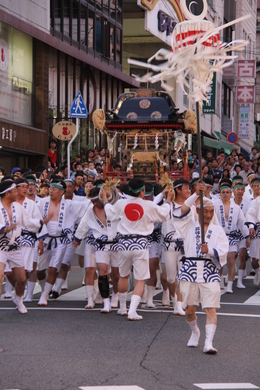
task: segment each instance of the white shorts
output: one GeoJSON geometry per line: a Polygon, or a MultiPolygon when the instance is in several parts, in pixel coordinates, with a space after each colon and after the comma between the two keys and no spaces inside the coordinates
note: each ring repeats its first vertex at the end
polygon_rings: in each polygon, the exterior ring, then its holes
{"type": "Polygon", "coordinates": [[[228,252],[236,252],[237,253],[239,249],[239,244],[235,244],[237,245],[229,245],[229,249],[228,252]]]}
{"type": "Polygon", "coordinates": [[[149,248],[149,257],[150,259],[155,258],[160,258],[162,250],[162,247],[160,243],[155,242],[151,242],[151,244],[149,248]]]}
{"type": "Polygon", "coordinates": [[[144,250],[122,251],[118,251],[119,273],[121,277],[127,277],[130,273],[133,265],[133,271],[134,279],[139,280],[145,280],[150,278],[149,263],[149,249],[142,249],[144,250]]]}
{"type": "Polygon", "coordinates": [[[239,249],[246,248],[247,248],[246,243],[246,239],[244,238],[240,241],[239,245],[239,249]]]}
{"type": "Polygon", "coordinates": [[[71,263],[71,261],[75,253],[76,249],[72,244],[73,243],[68,243],[70,244],[66,244],[66,250],[64,256],[62,260],[62,264],[69,266],[71,263]]]}
{"type": "Polygon", "coordinates": [[[167,282],[171,284],[175,282],[179,269],[182,264],[180,261],[183,255],[176,251],[170,250],[166,251],[163,251],[164,258],[164,262],[166,267],[167,278],[167,282]]]}
{"type": "Polygon", "coordinates": [[[183,299],[182,306],[184,310],[188,306],[199,306],[199,303],[201,303],[202,309],[209,308],[220,308],[220,286],[219,282],[199,283],[193,283],[186,281],[180,280],[180,290],[183,299]]]}
{"type": "Polygon", "coordinates": [[[118,268],[118,251],[97,251],[95,252],[96,258],[96,262],[97,264],[102,263],[108,265],[112,266],[110,267],[114,267],[118,268]]]}
{"type": "Polygon", "coordinates": [[[20,248],[19,250],[7,252],[8,251],[0,251],[0,262],[6,265],[6,269],[5,272],[7,272],[11,270],[13,268],[20,268],[24,267],[24,261],[22,251],[20,248]]]}
{"type": "Polygon", "coordinates": [[[33,247],[22,246],[21,248],[22,254],[24,260],[24,264],[25,270],[31,272],[33,269],[33,264],[35,252],[35,248],[33,247]]]}
{"type": "Polygon", "coordinates": [[[84,258],[84,268],[96,268],[96,264],[95,249],[93,245],[87,244],[85,245],[84,258]]]}
{"type": "Polygon", "coordinates": [[[60,268],[60,266],[63,258],[65,254],[66,248],[66,246],[68,245],[59,243],[56,248],[50,249],[52,250],[47,250],[47,245],[44,245],[44,250],[43,254],[39,256],[38,269],[39,271],[48,269],[50,267],[56,268],[58,271],[60,268]]]}
{"type": "Polygon", "coordinates": [[[76,253],[77,255],[84,256],[85,250],[85,244],[86,246],[85,240],[82,240],[79,246],[77,246],[75,254],[76,253]]]}
{"type": "Polygon", "coordinates": [[[260,238],[256,238],[258,239],[252,239],[250,245],[249,253],[250,257],[258,259],[260,259],[259,255],[260,243],[260,238]]]}

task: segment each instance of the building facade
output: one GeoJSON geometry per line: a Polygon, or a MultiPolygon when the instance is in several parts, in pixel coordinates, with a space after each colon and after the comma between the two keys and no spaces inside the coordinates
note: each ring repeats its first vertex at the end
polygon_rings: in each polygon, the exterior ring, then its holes
{"type": "MultiPolygon", "coordinates": [[[[105,142],[100,134],[95,133],[92,122],[92,113],[96,108],[111,109],[118,95],[127,88],[139,85],[133,78],[123,73],[122,68],[123,6],[123,1],[45,0],[14,2],[7,0],[0,0],[0,43],[1,47],[0,86],[1,99],[0,108],[1,141],[0,162],[8,173],[14,166],[35,168],[35,166],[43,163],[47,166],[47,151],[53,125],[62,120],[69,120],[71,104],[80,89],[89,114],[80,124],[81,133],[76,153],[84,157],[87,149],[105,142]]],[[[58,141],[60,162],[66,159],[66,143],[58,141]]]]}

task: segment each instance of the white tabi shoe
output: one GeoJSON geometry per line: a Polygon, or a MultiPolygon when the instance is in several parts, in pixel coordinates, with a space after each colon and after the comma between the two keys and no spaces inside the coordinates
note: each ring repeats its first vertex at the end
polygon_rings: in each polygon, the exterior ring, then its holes
{"type": "Polygon", "coordinates": [[[18,310],[21,314],[27,314],[28,312],[28,311],[24,304],[23,303],[23,298],[15,295],[15,298],[14,296],[13,301],[16,306],[18,310]]]}
{"type": "Polygon", "coordinates": [[[143,317],[139,315],[135,312],[136,313],[128,313],[128,321],[136,321],[143,320],[143,317]]]}
{"type": "Polygon", "coordinates": [[[246,287],[243,283],[238,281],[237,284],[237,286],[236,287],[240,289],[245,289],[246,287]]]}
{"type": "Polygon", "coordinates": [[[200,335],[200,331],[198,328],[198,331],[192,331],[192,333],[190,339],[188,341],[187,346],[190,347],[197,347],[199,342],[200,335]]]}
{"type": "Polygon", "coordinates": [[[118,308],[118,301],[119,297],[118,293],[116,293],[112,292],[111,303],[111,308],[118,308]]]}
{"type": "Polygon", "coordinates": [[[45,295],[42,294],[39,301],[38,302],[38,306],[43,307],[47,306],[48,305],[48,301],[45,295]]]}
{"type": "Polygon", "coordinates": [[[127,316],[127,310],[121,309],[120,308],[117,312],[117,314],[123,316],[127,316]]]}
{"type": "Polygon", "coordinates": [[[162,298],[162,305],[164,306],[168,306],[169,308],[170,304],[169,291],[168,289],[165,291],[163,291],[162,298]]]}
{"type": "Polygon", "coordinates": [[[95,304],[102,304],[103,302],[103,300],[99,291],[98,291],[96,295],[94,297],[95,304]]]}
{"type": "Polygon", "coordinates": [[[110,299],[108,298],[104,298],[106,299],[103,299],[104,306],[102,310],[101,308],[101,313],[103,313],[107,314],[111,312],[111,306],[110,299]]]}
{"type": "Polygon", "coordinates": [[[91,310],[92,309],[95,307],[95,303],[92,299],[92,301],[88,300],[88,303],[85,307],[85,309],[91,310]]]}
{"type": "Polygon", "coordinates": [[[182,302],[178,301],[176,301],[174,308],[173,314],[176,315],[181,316],[185,316],[185,312],[182,308],[182,302]]]}
{"type": "Polygon", "coordinates": [[[218,350],[217,352],[217,349],[212,346],[212,344],[210,345],[206,345],[206,343],[203,349],[203,352],[207,354],[217,354],[218,350]]]}

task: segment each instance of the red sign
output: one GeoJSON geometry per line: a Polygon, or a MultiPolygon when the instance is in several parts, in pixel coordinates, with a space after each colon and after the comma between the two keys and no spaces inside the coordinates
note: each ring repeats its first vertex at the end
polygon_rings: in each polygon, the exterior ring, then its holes
{"type": "Polygon", "coordinates": [[[236,100],[237,104],[254,104],[255,102],[255,86],[237,86],[236,91],[236,100]]]}
{"type": "Polygon", "coordinates": [[[256,64],[255,60],[238,60],[237,69],[237,77],[244,78],[255,78],[256,76],[256,64]]]}
{"type": "Polygon", "coordinates": [[[232,143],[236,143],[238,141],[238,137],[236,133],[234,132],[230,132],[227,136],[227,138],[228,142],[232,143]]]}

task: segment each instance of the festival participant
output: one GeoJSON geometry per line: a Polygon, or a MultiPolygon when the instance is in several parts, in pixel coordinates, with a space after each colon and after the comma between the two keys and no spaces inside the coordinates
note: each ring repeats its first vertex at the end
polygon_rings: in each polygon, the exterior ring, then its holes
{"type": "MultiPolygon", "coordinates": [[[[93,187],[89,193],[89,198],[93,204],[88,209],[81,221],[75,233],[73,244],[75,247],[79,245],[80,241],[85,238],[90,231],[92,231],[94,238],[93,243],[95,247],[96,262],[99,275],[99,288],[103,301],[104,306],[100,313],[108,313],[111,311],[111,307],[118,307],[118,282],[119,278],[118,261],[118,253],[115,249],[116,239],[116,224],[106,220],[104,205],[99,197],[100,187],[93,187]],[[108,276],[110,267],[111,267],[111,273],[113,288],[113,292],[111,302],[109,296],[109,280],[108,276]]],[[[91,303],[91,296],[88,296],[88,303],[91,303]]]]}
{"type": "Polygon", "coordinates": [[[252,201],[254,198],[252,187],[252,180],[256,178],[256,174],[253,172],[249,172],[247,176],[248,184],[245,188],[245,190],[244,199],[247,200],[252,201]]]}
{"type": "Polygon", "coordinates": [[[197,347],[199,342],[200,335],[200,331],[197,324],[196,311],[196,307],[201,303],[202,308],[206,314],[206,324],[205,329],[206,337],[203,352],[209,354],[216,354],[217,350],[213,346],[213,339],[215,334],[217,323],[217,318],[216,309],[220,307],[220,288],[219,283],[220,279],[219,270],[226,262],[226,258],[228,250],[228,240],[223,230],[220,226],[213,224],[212,220],[214,213],[214,204],[209,198],[203,198],[203,223],[201,217],[200,202],[196,208],[199,221],[196,221],[191,212],[191,207],[195,203],[199,196],[199,191],[205,191],[204,185],[199,183],[197,186],[197,191],[184,202],[181,208],[174,211],[175,225],[180,232],[182,236],[185,236],[184,244],[185,256],[178,277],[180,281],[180,289],[183,299],[182,305],[185,310],[186,319],[192,333],[187,345],[189,347],[197,347]],[[201,224],[204,224],[205,241],[201,236],[201,224]]]}
{"type": "Polygon", "coordinates": [[[135,286],[132,294],[130,306],[128,313],[128,320],[141,320],[144,318],[137,314],[136,310],[140,302],[144,291],[145,281],[150,277],[149,266],[149,235],[153,232],[155,222],[162,222],[169,218],[170,206],[173,195],[173,189],[168,192],[167,202],[163,206],[158,206],[152,202],[143,199],[145,195],[145,181],[136,177],[129,181],[129,189],[132,196],[127,199],[120,199],[113,205],[107,202],[107,195],[103,187],[101,190],[101,196],[104,202],[107,221],[118,221],[117,228],[119,234],[118,245],[118,249],[119,271],[120,275],[119,284],[119,297],[120,307],[118,314],[123,315],[127,315],[126,304],[128,284],[128,280],[132,266],[135,282],[135,286]]]}
{"type": "Polygon", "coordinates": [[[61,199],[66,189],[66,184],[61,180],[54,180],[50,185],[50,196],[40,200],[38,205],[42,215],[45,219],[49,215],[49,220],[47,224],[48,233],[48,237],[43,240],[40,240],[38,247],[39,258],[38,271],[38,279],[42,289],[42,293],[37,306],[47,306],[49,295],[52,289],[59,269],[67,248],[67,244],[71,243],[76,221],[83,217],[86,208],[85,203],[61,199]],[[48,268],[48,275],[45,282],[46,272],[48,268]]]}
{"type": "Polygon", "coordinates": [[[31,175],[26,176],[26,181],[27,179],[28,185],[27,198],[35,202],[35,203],[39,203],[38,202],[40,198],[37,195],[36,182],[36,178],[33,174],[29,174],[31,175]]]}
{"type": "Polygon", "coordinates": [[[12,269],[15,282],[15,295],[13,301],[21,314],[26,314],[27,310],[23,303],[23,297],[26,281],[26,275],[24,265],[23,253],[21,249],[21,243],[22,239],[21,235],[22,227],[31,232],[37,233],[42,229],[43,223],[48,222],[48,218],[42,219],[32,219],[26,211],[20,204],[16,202],[17,194],[16,184],[10,179],[0,183],[0,196],[1,200],[0,205],[0,292],[2,285],[4,276],[4,272],[6,264],[12,269]]]}
{"type": "MultiPolygon", "coordinates": [[[[154,223],[154,229],[150,237],[149,260],[149,265],[150,277],[147,281],[147,299],[146,306],[149,308],[154,308],[156,307],[153,302],[153,298],[156,287],[157,281],[157,269],[159,268],[159,264],[161,255],[161,223],[154,223]]],[[[154,201],[154,190],[153,186],[149,183],[145,183],[145,195],[144,199],[147,200],[154,201]]],[[[163,199],[163,196],[160,197],[163,199]]]]}
{"type": "MultiPolygon", "coordinates": [[[[37,237],[36,233],[29,231],[23,227],[21,235],[22,239],[21,244],[22,253],[24,260],[24,265],[25,269],[30,277],[33,270],[33,266],[37,264],[37,255],[36,251],[37,247],[37,237]]],[[[17,191],[17,201],[27,212],[31,218],[38,219],[42,218],[40,211],[35,202],[27,198],[28,184],[27,180],[24,178],[20,178],[15,180],[17,191]]],[[[28,279],[27,284],[27,293],[24,302],[31,302],[33,298],[33,292],[35,283],[28,279]]],[[[42,230],[41,235],[45,232],[42,230]]]]}
{"type": "MultiPolygon", "coordinates": [[[[54,285],[52,289],[52,298],[58,298],[62,290],[68,290],[68,277],[71,266],[71,261],[77,249],[72,245],[72,241],[66,245],[66,251],[61,263],[60,269],[58,274],[54,285]]],[[[75,189],[75,182],[71,179],[65,179],[64,182],[66,185],[66,190],[63,196],[63,199],[71,201],[76,201],[85,202],[86,205],[85,212],[91,203],[88,199],[81,196],[75,195],[74,191],[75,189]]],[[[74,230],[75,231],[80,221],[75,221],[75,225],[74,230]]],[[[81,265],[80,260],[79,263],[81,265]]],[[[84,258],[83,263],[84,265],[84,258]]],[[[84,247],[83,250],[84,252],[84,247]]]]}
{"type": "MultiPolygon", "coordinates": [[[[243,283],[243,279],[246,275],[247,248],[250,246],[250,240],[249,233],[247,238],[244,238],[241,232],[239,232],[240,233],[239,252],[239,264],[238,275],[237,288],[245,288],[245,285],[243,283]]],[[[234,203],[238,205],[242,211],[244,216],[244,218],[250,206],[251,201],[247,200],[247,202],[244,197],[245,189],[243,182],[237,182],[233,188],[234,196],[234,203]]]]}
{"type": "MultiPolygon", "coordinates": [[[[184,254],[184,239],[178,230],[175,225],[175,220],[173,217],[174,210],[181,207],[184,203],[186,199],[188,199],[190,195],[189,182],[183,179],[178,179],[174,181],[173,187],[175,194],[175,199],[172,203],[172,210],[171,217],[165,222],[163,222],[162,227],[163,241],[164,261],[166,268],[167,280],[169,289],[173,300],[175,299],[175,295],[178,295],[173,305],[174,309],[173,314],[178,315],[186,315],[182,308],[182,298],[180,293],[179,284],[177,290],[177,294],[175,294],[176,288],[177,277],[178,271],[180,267],[180,260],[184,254]]],[[[197,181],[194,185],[198,183],[198,179],[192,179],[197,181]]]]}
{"type": "Polygon", "coordinates": [[[260,254],[260,197],[258,197],[252,201],[249,209],[246,215],[246,222],[249,227],[249,231],[251,239],[251,242],[249,254],[252,259],[252,267],[255,272],[255,276],[253,281],[254,285],[258,286],[260,282],[260,270],[259,266],[260,254]]]}
{"type": "MultiPolygon", "coordinates": [[[[215,213],[218,219],[220,225],[224,230],[228,238],[229,242],[229,247],[227,259],[228,273],[228,283],[226,293],[231,294],[233,293],[233,283],[235,275],[235,264],[236,254],[238,251],[239,236],[241,235],[247,239],[249,237],[249,233],[248,229],[245,225],[245,219],[241,209],[231,198],[232,194],[231,186],[226,182],[222,182],[220,189],[220,195],[221,199],[214,202],[215,206],[215,213]]],[[[248,240],[247,243],[251,243],[248,240]]]]}

